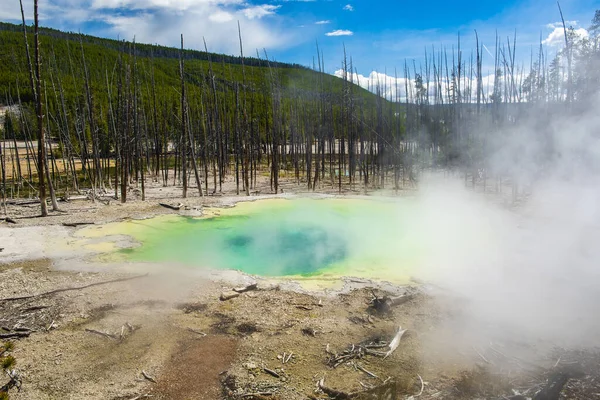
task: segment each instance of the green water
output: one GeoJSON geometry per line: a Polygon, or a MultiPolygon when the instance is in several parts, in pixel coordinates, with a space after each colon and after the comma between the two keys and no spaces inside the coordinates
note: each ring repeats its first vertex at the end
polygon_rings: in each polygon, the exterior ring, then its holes
{"type": "Polygon", "coordinates": [[[139,222],[127,232],[141,243],[140,247],[121,251],[129,261],[173,262],[190,266],[218,269],[232,269],[263,276],[335,276],[348,275],[391,279],[410,274],[420,250],[416,243],[412,242],[410,233],[411,209],[410,201],[398,202],[327,199],[315,200],[304,199],[300,200],[267,200],[237,204],[234,208],[219,210],[220,215],[199,219],[181,217],[161,218],[139,222]]]}

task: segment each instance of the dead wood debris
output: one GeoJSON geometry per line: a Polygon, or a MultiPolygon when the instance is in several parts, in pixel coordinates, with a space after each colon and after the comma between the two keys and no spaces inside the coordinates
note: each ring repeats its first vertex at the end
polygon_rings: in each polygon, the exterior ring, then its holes
{"type": "Polygon", "coordinates": [[[115,279],[112,280],[99,282],[77,287],[73,287],[58,289],[50,291],[32,295],[4,298],[0,299],[0,302],[9,301],[15,301],[47,296],[59,293],[70,291],[80,290],[92,287],[97,286],[113,283],[122,282],[143,278],[149,276],[149,274],[145,274],[132,277],[115,279]]]}
{"type": "Polygon", "coordinates": [[[337,399],[343,400],[346,399],[352,399],[352,398],[357,396],[357,393],[351,393],[338,390],[328,387],[324,385],[324,378],[322,378],[318,383],[318,388],[330,397],[337,399]]]}
{"type": "MultiPolygon", "coordinates": [[[[396,384],[392,381],[386,380],[380,385],[376,386],[372,386],[363,384],[361,386],[366,389],[362,391],[352,392],[347,392],[331,388],[332,387],[325,386],[324,379],[323,377],[317,384],[318,389],[320,390],[331,398],[338,400],[342,400],[358,398],[363,398],[362,396],[366,395],[370,397],[367,398],[376,398],[372,396],[377,394],[383,387],[388,388],[391,384],[395,391],[396,384]]],[[[307,397],[315,398],[310,396],[307,397]]]]}
{"type": "Polygon", "coordinates": [[[66,227],[76,227],[90,225],[94,225],[94,222],[71,222],[67,223],[63,223],[62,225],[66,227]]]}
{"type": "Polygon", "coordinates": [[[235,292],[231,291],[233,292],[224,292],[220,295],[219,299],[222,301],[226,301],[240,296],[240,293],[235,292]]]}
{"type": "Polygon", "coordinates": [[[17,224],[17,222],[13,219],[9,217],[2,217],[4,218],[0,218],[0,221],[4,221],[11,224],[17,224]]]}
{"type": "Polygon", "coordinates": [[[273,393],[271,392],[257,392],[255,393],[249,393],[243,394],[238,397],[243,398],[247,398],[251,399],[260,400],[267,399],[268,397],[273,395],[273,393]]]}
{"type": "Polygon", "coordinates": [[[270,369],[266,367],[263,367],[263,370],[267,373],[271,375],[276,378],[280,378],[281,377],[280,374],[275,371],[270,369]]]}
{"type": "Polygon", "coordinates": [[[91,333],[115,340],[119,340],[119,336],[109,333],[105,332],[97,331],[99,330],[90,329],[86,328],[85,331],[91,333]]]}
{"type": "MultiPolygon", "coordinates": [[[[335,368],[342,364],[355,359],[360,359],[368,355],[385,358],[389,357],[398,347],[401,339],[407,330],[403,330],[400,326],[397,332],[391,342],[377,341],[364,342],[358,345],[352,344],[340,354],[331,352],[328,344],[325,352],[331,356],[328,360],[328,365],[335,368]],[[389,349],[385,352],[378,350],[387,348],[389,349]]],[[[368,372],[362,371],[368,374],[368,372]]]]}
{"type": "Polygon", "coordinates": [[[201,337],[205,337],[208,335],[205,333],[191,328],[187,328],[187,330],[193,333],[200,335],[201,337]]]}
{"type": "Polygon", "coordinates": [[[12,388],[16,388],[19,391],[21,391],[22,380],[19,371],[15,369],[12,369],[7,371],[7,375],[9,379],[9,382],[4,385],[0,388],[0,394],[4,394],[9,392],[12,388]]]}
{"type": "Polygon", "coordinates": [[[168,209],[174,210],[175,211],[179,211],[184,205],[181,203],[180,203],[177,205],[176,206],[165,203],[159,203],[159,205],[168,209]]]}
{"type": "Polygon", "coordinates": [[[13,329],[3,326],[0,328],[8,333],[0,333],[0,339],[12,339],[29,337],[31,333],[35,332],[35,330],[31,328],[24,327],[20,327],[16,326],[13,329]]]}
{"type": "Polygon", "coordinates": [[[148,374],[143,370],[141,372],[143,377],[151,382],[156,383],[157,383],[156,379],[148,374]]]}
{"type": "Polygon", "coordinates": [[[258,285],[256,284],[258,283],[253,283],[244,287],[234,288],[233,291],[237,293],[244,293],[250,291],[257,290],[258,285]]]}
{"type": "Polygon", "coordinates": [[[415,293],[409,293],[396,297],[392,297],[385,295],[382,297],[377,296],[373,290],[372,292],[371,307],[377,312],[382,313],[386,313],[390,312],[392,308],[403,304],[415,298],[415,293]]]}
{"type": "Polygon", "coordinates": [[[131,325],[128,321],[124,324],[123,324],[118,334],[114,334],[86,328],[85,331],[91,333],[108,338],[115,340],[122,341],[129,335],[133,333],[142,327],[135,325],[131,325]]]}
{"type": "Polygon", "coordinates": [[[396,350],[399,345],[401,339],[407,330],[404,330],[400,327],[399,326],[397,333],[390,344],[388,352],[385,354],[384,359],[388,357],[396,350]]]}
{"type": "Polygon", "coordinates": [[[363,372],[369,376],[376,379],[379,379],[379,376],[371,372],[366,369],[361,365],[353,362],[353,366],[357,369],[363,372]]]}

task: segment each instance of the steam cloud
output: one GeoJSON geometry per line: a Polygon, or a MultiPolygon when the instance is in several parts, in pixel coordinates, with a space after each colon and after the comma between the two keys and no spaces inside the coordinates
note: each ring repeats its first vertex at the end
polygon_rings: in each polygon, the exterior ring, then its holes
{"type": "Polygon", "coordinates": [[[418,275],[442,289],[438,292],[460,301],[461,312],[447,321],[454,333],[443,339],[447,342],[465,340],[464,344],[475,340],[485,341],[506,339],[528,341],[547,349],[557,346],[583,347],[600,345],[600,322],[596,316],[600,299],[600,171],[600,118],[597,112],[600,98],[580,110],[545,122],[534,114],[512,129],[498,133],[491,146],[490,169],[512,175],[530,193],[522,205],[514,209],[499,206],[493,200],[495,196],[464,190],[464,183],[433,177],[424,180],[419,195],[420,222],[416,232],[429,247],[418,275]]]}

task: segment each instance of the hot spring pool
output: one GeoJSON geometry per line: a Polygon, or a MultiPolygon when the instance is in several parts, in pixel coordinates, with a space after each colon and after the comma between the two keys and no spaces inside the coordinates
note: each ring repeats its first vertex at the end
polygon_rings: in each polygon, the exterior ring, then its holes
{"type": "Polygon", "coordinates": [[[273,277],[307,277],[330,278],[349,276],[405,282],[409,279],[423,249],[411,234],[412,204],[410,199],[396,201],[343,199],[277,199],[239,203],[233,208],[206,209],[207,216],[199,218],[164,216],[142,221],[131,221],[83,229],[82,234],[87,237],[117,234],[130,235],[139,243],[139,247],[119,250],[112,255],[121,260],[136,262],[176,263],[195,268],[228,269],[239,270],[249,274],[273,277]]]}

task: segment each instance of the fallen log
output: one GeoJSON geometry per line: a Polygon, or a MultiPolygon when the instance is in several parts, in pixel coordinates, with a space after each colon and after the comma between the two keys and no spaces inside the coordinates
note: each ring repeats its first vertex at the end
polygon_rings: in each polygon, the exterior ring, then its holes
{"type": "Polygon", "coordinates": [[[0,333],[0,339],[5,339],[20,338],[29,337],[32,332],[33,331],[26,331],[22,332],[16,332],[4,333],[0,333]]]}
{"type": "Polygon", "coordinates": [[[75,227],[89,225],[94,225],[94,223],[92,222],[73,222],[71,223],[63,223],[62,225],[66,227],[75,227]]]}
{"type": "Polygon", "coordinates": [[[256,290],[257,288],[257,283],[253,283],[244,287],[236,288],[233,289],[234,292],[239,293],[244,293],[250,291],[256,290]]]}
{"type": "Polygon", "coordinates": [[[150,274],[145,274],[127,278],[122,278],[106,281],[99,282],[77,287],[71,287],[59,289],[32,295],[13,297],[4,298],[0,299],[0,302],[7,301],[14,301],[23,300],[40,297],[44,297],[50,295],[63,292],[71,291],[80,290],[88,288],[112,283],[123,282],[146,277],[150,274]]]}
{"type": "Polygon", "coordinates": [[[176,206],[171,205],[166,203],[159,203],[160,206],[173,210],[178,211],[184,206],[182,205],[184,204],[180,203],[176,206]]]}
{"type": "Polygon", "coordinates": [[[38,200],[33,199],[31,200],[7,200],[6,199],[5,204],[10,205],[14,205],[18,206],[25,205],[39,204],[40,202],[39,198],[38,200]]]}
{"type": "Polygon", "coordinates": [[[0,221],[4,221],[11,224],[17,224],[17,222],[13,219],[9,217],[2,217],[4,218],[0,218],[0,221]]]}
{"type": "Polygon", "coordinates": [[[220,296],[220,300],[222,301],[226,301],[240,296],[240,293],[234,292],[223,292],[220,296]]]}
{"type": "Polygon", "coordinates": [[[74,196],[64,196],[59,199],[60,201],[65,202],[73,201],[78,200],[89,200],[89,196],[87,195],[78,195],[74,196]]]}
{"type": "Polygon", "coordinates": [[[373,298],[371,302],[372,307],[378,312],[383,313],[390,312],[392,308],[403,304],[413,299],[416,296],[413,294],[407,294],[395,297],[391,297],[387,296],[379,297],[373,293],[373,298]]]}

